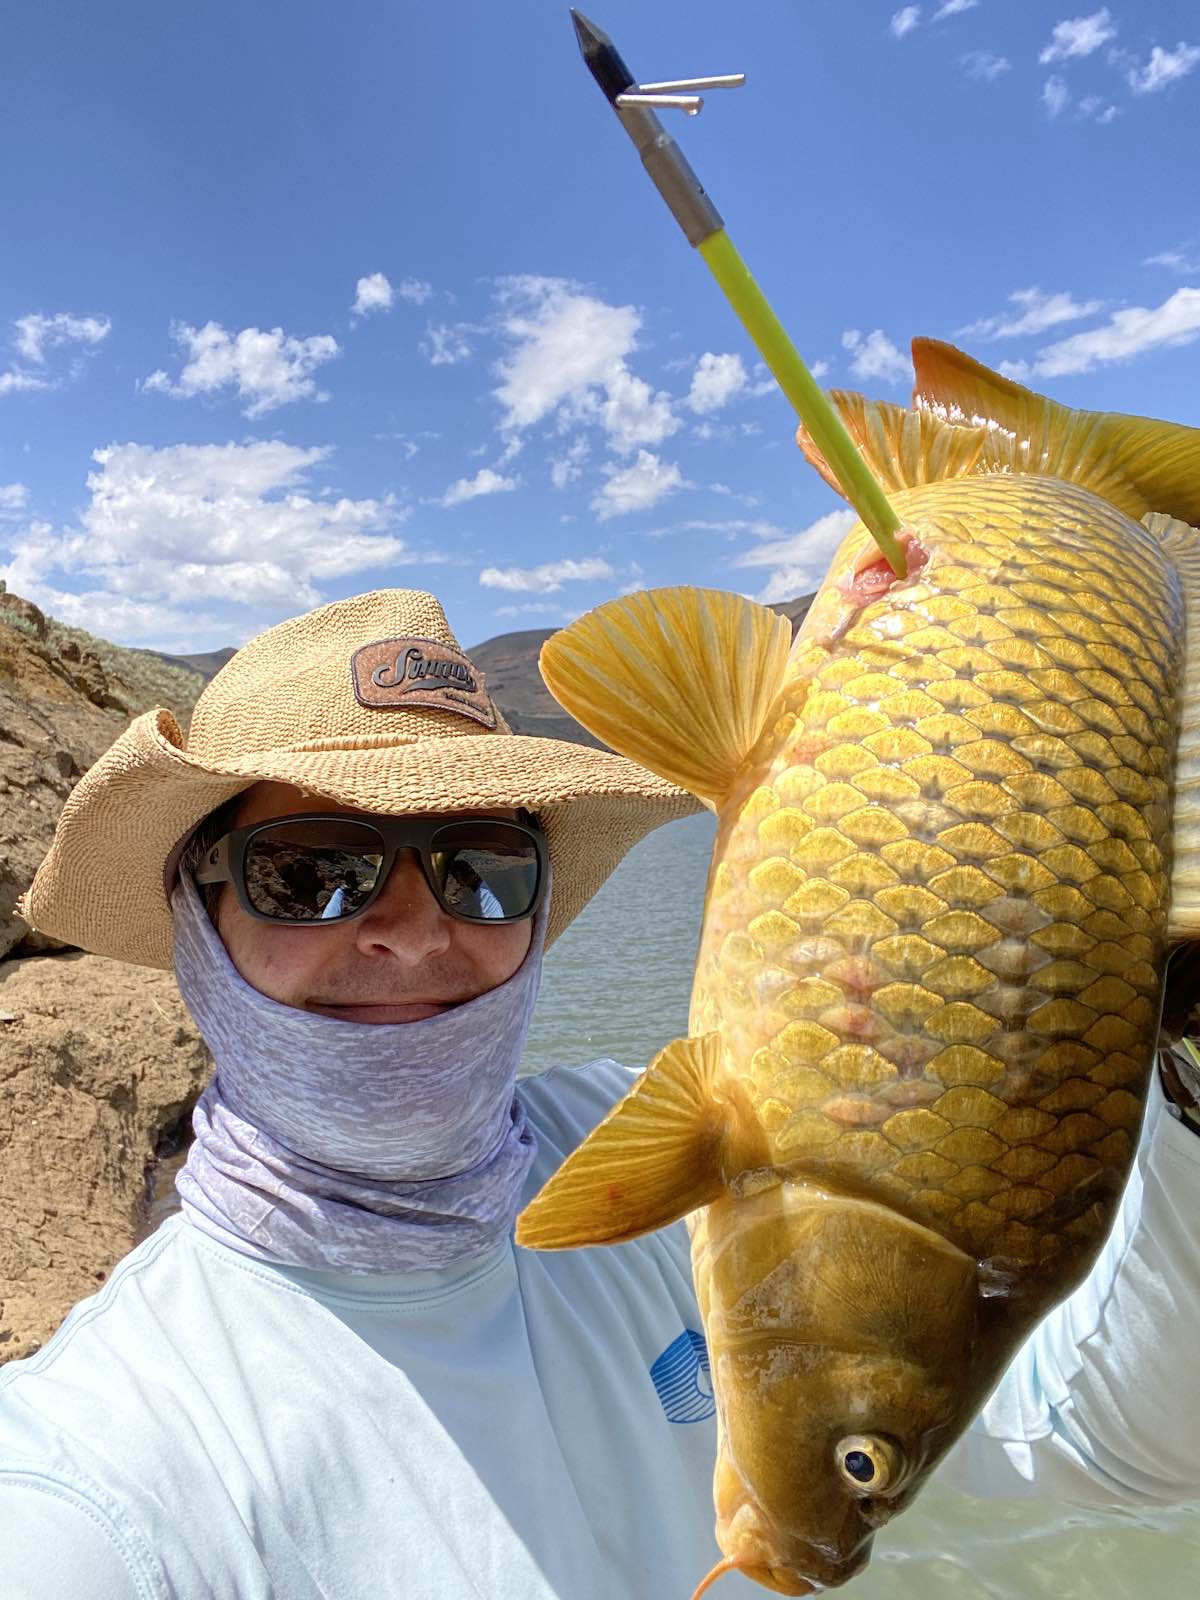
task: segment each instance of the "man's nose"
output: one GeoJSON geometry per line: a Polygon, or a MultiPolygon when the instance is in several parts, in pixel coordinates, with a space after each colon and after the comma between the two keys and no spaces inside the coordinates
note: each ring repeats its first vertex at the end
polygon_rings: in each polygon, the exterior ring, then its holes
{"type": "Polygon", "coordinates": [[[448,949],[453,937],[453,920],[442,908],[430,890],[415,852],[406,848],[399,850],[388,878],[376,900],[353,925],[359,949],[368,955],[386,951],[404,962],[415,965],[448,949]]]}

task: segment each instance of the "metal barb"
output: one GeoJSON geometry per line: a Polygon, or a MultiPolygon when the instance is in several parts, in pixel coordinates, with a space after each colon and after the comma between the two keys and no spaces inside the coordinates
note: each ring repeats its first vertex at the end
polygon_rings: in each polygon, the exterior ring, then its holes
{"type": "Polygon", "coordinates": [[[617,96],[614,105],[618,107],[639,106],[661,109],[680,109],[689,115],[697,115],[704,105],[703,98],[698,95],[675,95],[645,92],[640,86],[637,90],[623,92],[617,96]]]}
{"type": "Polygon", "coordinates": [[[648,94],[683,94],[721,88],[734,88],[744,86],[747,76],[743,73],[738,73],[696,78],[692,78],[642,84],[637,85],[637,92],[648,94]]]}

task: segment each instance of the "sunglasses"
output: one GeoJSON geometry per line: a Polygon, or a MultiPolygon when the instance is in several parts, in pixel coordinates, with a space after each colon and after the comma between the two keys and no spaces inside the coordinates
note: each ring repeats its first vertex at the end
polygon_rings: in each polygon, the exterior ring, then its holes
{"type": "Polygon", "coordinates": [[[532,822],[497,818],[377,817],[367,819],[339,814],[304,813],[273,819],[228,832],[213,846],[193,874],[197,885],[231,882],[241,908],[251,917],[280,924],[325,926],[362,915],[384,889],[399,849],[415,851],[425,880],[438,905],[451,917],[469,923],[515,923],[532,917],[541,901],[548,874],[546,837],[532,822]]]}

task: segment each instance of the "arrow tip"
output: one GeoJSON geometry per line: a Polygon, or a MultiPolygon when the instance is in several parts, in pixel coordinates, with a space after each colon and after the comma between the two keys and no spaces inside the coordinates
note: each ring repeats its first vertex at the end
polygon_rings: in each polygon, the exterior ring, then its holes
{"type": "Polygon", "coordinates": [[[617,51],[610,37],[579,10],[572,7],[570,12],[580,50],[591,73],[611,103],[622,93],[634,85],[636,81],[617,51]]]}

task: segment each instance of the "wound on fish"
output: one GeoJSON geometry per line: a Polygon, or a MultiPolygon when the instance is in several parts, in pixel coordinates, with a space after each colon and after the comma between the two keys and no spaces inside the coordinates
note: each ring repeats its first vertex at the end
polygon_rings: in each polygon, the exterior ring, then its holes
{"type": "Polygon", "coordinates": [[[897,583],[908,582],[928,563],[928,551],[922,546],[914,529],[904,527],[897,533],[897,541],[905,555],[907,570],[905,578],[899,578],[886,558],[868,550],[840,585],[842,591],[855,607],[860,608],[885,594],[897,583]]]}
{"type": "Polygon", "coordinates": [[[843,600],[835,619],[818,635],[828,644],[839,643],[857,620],[860,613],[866,606],[882,598],[895,586],[910,583],[928,562],[928,553],[911,527],[904,527],[897,534],[897,541],[904,553],[907,571],[904,578],[899,578],[886,558],[869,547],[836,587],[843,600]]]}

